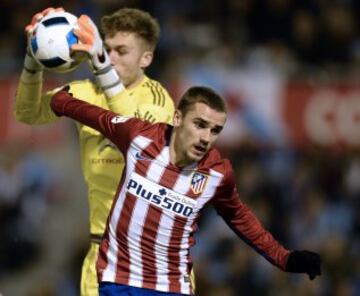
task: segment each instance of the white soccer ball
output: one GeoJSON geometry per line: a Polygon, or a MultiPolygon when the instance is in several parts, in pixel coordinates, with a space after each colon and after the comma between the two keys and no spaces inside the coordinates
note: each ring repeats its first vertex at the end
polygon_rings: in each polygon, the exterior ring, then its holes
{"type": "Polygon", "coordinates": [[[29,39],[29,47],[34,59],[46,69],[50,71],[62,73],[73,71],[85,58],[84,54],[77,53],[71,54],[71,45],[77,43],[78,39],[73,32],[73,29],[77,21],[77,17],[70,13],[62,11],[52,13],[46,16],[41,20],[29,39]]]}

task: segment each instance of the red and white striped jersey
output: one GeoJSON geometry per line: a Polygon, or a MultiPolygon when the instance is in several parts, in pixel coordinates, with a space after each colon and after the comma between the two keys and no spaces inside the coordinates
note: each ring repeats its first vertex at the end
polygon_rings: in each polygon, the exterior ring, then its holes
{"type": "Polygon", "coordinates": [[[133,118],[127,118],[70,97],[67,93],[63,92],[54,97],[51,104],[56,114],[70,117],[101,132],[113,142],[126,157],[126,168],[121,178],[108,220],[106,230],[101,244],[97,267],[99,281],[111,282],[161,291],[188,294],[193,293],[189,277],[192,265],[189,250],[194,243],[193,237],[200,212],[207,203],[212,203],[219,214],[234,231],[247,243],[272,263],[284,270],[289,252],[278,243],[263,227],[251,211],[240,199],[237,192],[232,168],[229,161],[222,158],[217,150],[212,148],[200,162],[183,168],[177,167],[170,162],[169,147],[168,145],[172,130],[171,126],[164,124],[152,124],[133,118]]]}

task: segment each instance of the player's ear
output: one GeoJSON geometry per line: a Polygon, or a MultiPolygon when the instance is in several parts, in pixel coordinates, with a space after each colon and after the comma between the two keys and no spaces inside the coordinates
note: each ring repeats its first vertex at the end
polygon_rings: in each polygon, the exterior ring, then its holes
{"type": "Polygon", "coordinates": [[[173,118],[173,126],[175,127],[179,127],[181,125],[182,119],[182,115],[181,111],[177,109],[178,110],[175,110],[173,118]]]}
{"type": "Polygon", "coordinates": [[[148,67],[151,63],[153,59],[153,52],[149,51],[145,51],[142,55],[140,61],[140,67],[143,68],[143,69],[148,67]]]}

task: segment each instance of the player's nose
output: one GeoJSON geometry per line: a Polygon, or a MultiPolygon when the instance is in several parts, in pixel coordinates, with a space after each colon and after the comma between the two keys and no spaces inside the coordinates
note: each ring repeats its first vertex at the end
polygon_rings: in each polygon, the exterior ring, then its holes
{"type": "Polygon", "coordinates": [[[201,134],[201,135],[200,139],[202,143],[207,145],[210,141],[211,137],[211,133],[210,129],[204,129],[201,134]]]}
{"type": "Polygon", "coordinates": [[[109,49],[108,51],[107,49],[108,56],[109,54],[110,61],[112,65],[115,65],[116,58],[115,51],[111,49],[109,49]]]}

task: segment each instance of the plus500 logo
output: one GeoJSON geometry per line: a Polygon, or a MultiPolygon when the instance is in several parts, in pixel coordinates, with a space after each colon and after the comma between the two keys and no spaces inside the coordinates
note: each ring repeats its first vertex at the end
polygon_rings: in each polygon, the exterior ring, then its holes
{"type": "Polygon", "coordinates": [[[149,202],[157,206],[166,210],[169,210],[174,213],[181,216],[185,217],[189,217],[193,212],[193,207],[180,201],[174,200],[174,198],[169,197],[169,190],[162,187],[156,190],[155,188],[149,189],[151,188],[145,188],[144,184],[141,184],[140,182],[133,179],[130,179],[127,185],[128,192],[149,202]]]}

